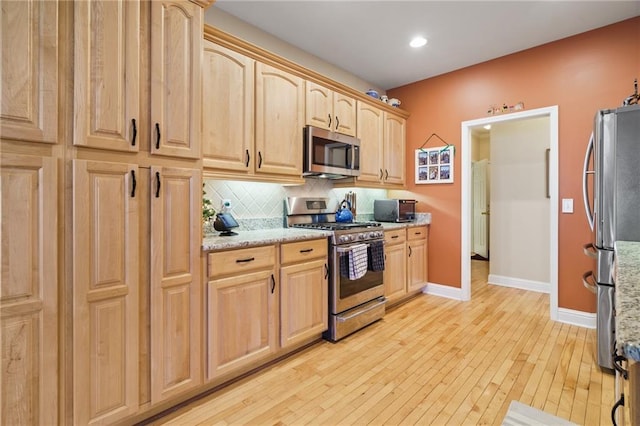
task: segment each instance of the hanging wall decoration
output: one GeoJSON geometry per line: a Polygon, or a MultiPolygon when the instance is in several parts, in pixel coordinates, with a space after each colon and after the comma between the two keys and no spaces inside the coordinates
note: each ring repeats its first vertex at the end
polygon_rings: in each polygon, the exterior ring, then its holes
{"type": "Polygon", "coordinates": [[[415,184],[421,184],[446,183],[453,183],[454,173],[454,146],[449,144],[434,133],[421,145],[423,146],[415,151],[415,184]],[[428,141],[434,136],[446,143],[446,146],[428,148],[424,148],[428,141]]]}

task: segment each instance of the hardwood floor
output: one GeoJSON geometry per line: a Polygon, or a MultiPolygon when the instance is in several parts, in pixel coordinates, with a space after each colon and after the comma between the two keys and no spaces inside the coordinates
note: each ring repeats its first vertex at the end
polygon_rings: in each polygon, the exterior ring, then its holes
{"type": "Polygon", "coordinates": [[[614,396],[614,376],[601,372],[594,360],[595,331],[549,320],[549,297],[545,294],[487,285],[488,262],[472,261],[472,302],[461,302],[423,294],[388,312],[384,319],[335,344],[323,341],[289,358],[175,412],[155,423],[168,425],[287,424],[375,425],[414,424],[456,425],[500,424],[512,400],[516,400],[573,422],[586,425],[611,424],[609,415],[614,396]]]}

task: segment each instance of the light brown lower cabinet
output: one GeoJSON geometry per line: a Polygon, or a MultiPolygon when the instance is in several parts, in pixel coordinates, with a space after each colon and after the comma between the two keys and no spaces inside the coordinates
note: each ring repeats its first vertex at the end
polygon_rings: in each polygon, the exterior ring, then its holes
{"type": "Polygon", "coordinates": [[[281,245],[281,258],[280,279],[281,290],[280,305],[280,343],[283,348],[291,346],[304,341],[328,329],[328,268],[327,259],[328,245],[326,239],[299,242],[289,243],[281,245]]]}
{"type": "Polygon", "coordinates": [[[276,281],[276,246],[271,245],[260,247],[210,253],[207,257],[208,268],[207,299],[206,309],[207,313],[207,380],[212,380],[246,367],[257,366],[277,350],[276,326],[279,290],[276,281]]]}
{"type": "Polygon", "coordinates": [[[427,259],[428,253],[428,226],[413,227],[396,229],[385,231],[385,270],[383,274],[384,287],[388,305],[392,305],[418,293],[427,283],[428,265],[427,259]]]}
{"type": "Polygon", "coordinates": [[[2,347],[2,360],[0,376],[0,425],[42,425],[57,424],[58,418],[58,266],[57,235],[58,231],[57,212],[57,167],[55,158],[2,153],[0,158],[1,241],[0,336],[2,347]]]}
{"type": "Polygon", "coordinates": [[[427,265],[428,247],[428,226],[421,226],[419,227],[412,227],[407,229],[407,247],[408,271],[407,292],[420,291],[427,283],[427,273],[428,269],[427,265]]]}
{"type": "Polygon", "coordinates": [[[207,319],[206,343],[207,381],[222,382],[257,367],[294,349],[319,338],[328,325],[328,289],[327,240],[323,238],[288,243],[207,253],[206,313],[207,319]]]}
{"type": "Polygon", "coordinates": [[[200,212],[201,178],[199,169],[163,167],[142,168],[135,164],[75,159],[73,164],[73,419],[79,424],[109,424],[126,418],[138,412],[142,403],[154,404],[186,392],[202,383],[200,368],[201,358],[200,260],[201,234],[200,212]],[[149,326],[148,339],[140,331],[149,326]],[[140,361],[139,354],[146,354],[144,366],[140,361]],[[149,253],[140,249],[144,246],[149,247],[149,253]],[[140,304],[140,292],[144,295],[140,304]]]}

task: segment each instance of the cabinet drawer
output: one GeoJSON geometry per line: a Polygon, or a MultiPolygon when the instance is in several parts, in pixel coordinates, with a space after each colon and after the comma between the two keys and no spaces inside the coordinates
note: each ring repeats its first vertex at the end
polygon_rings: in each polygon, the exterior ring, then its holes
{"type": "Polygon", "coordinates": [[[230,274],[235,274],[274,266],[276,261],[276,255],[275,246],[266,246],[210,253],[208,255],[208,277],[215,277],[230,274]]]}
{"type": "Polygon", "coordinates": [[[426,226],[418,226],[420,227],[416,227],[408,228],[407,230],[408,240],[414,240],[423,239],[427,238],[428,232],[428,230],[426,226]]]}
{"type": "Polygon", "coordinates": [[[404,242],[406,239],[406,231],[405,227],[400,229],[390,230],[385,231],[385,243],[388,244],[394,244],[404,242]]]}
{"type": "Polygon", "coordinates": [[[328,250],[328,240],[323,238],[324,239],[308,240],[283,244],[281,246],[281,263],[285,264],[293,262],[297,262],[304,261],[308,259],[314,259],[327,256],[328,250]]]}

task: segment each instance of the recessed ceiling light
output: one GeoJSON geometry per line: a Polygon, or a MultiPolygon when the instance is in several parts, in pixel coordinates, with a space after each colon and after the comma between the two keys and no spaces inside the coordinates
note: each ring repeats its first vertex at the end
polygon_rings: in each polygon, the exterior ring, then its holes
{"type": "Polygon", "coordinates": [[[427,44],[427,39],[423,38],[425,37],[417,36],[412,39],[410,43],[410,46],[415,48],[423,46],[427,44]]]}
{"type": "Polygon", "coordinates": [[[491,129],[491,125],[489,124],[485,125],[482,127],[487,130],[490,130],[491,129]]]}

